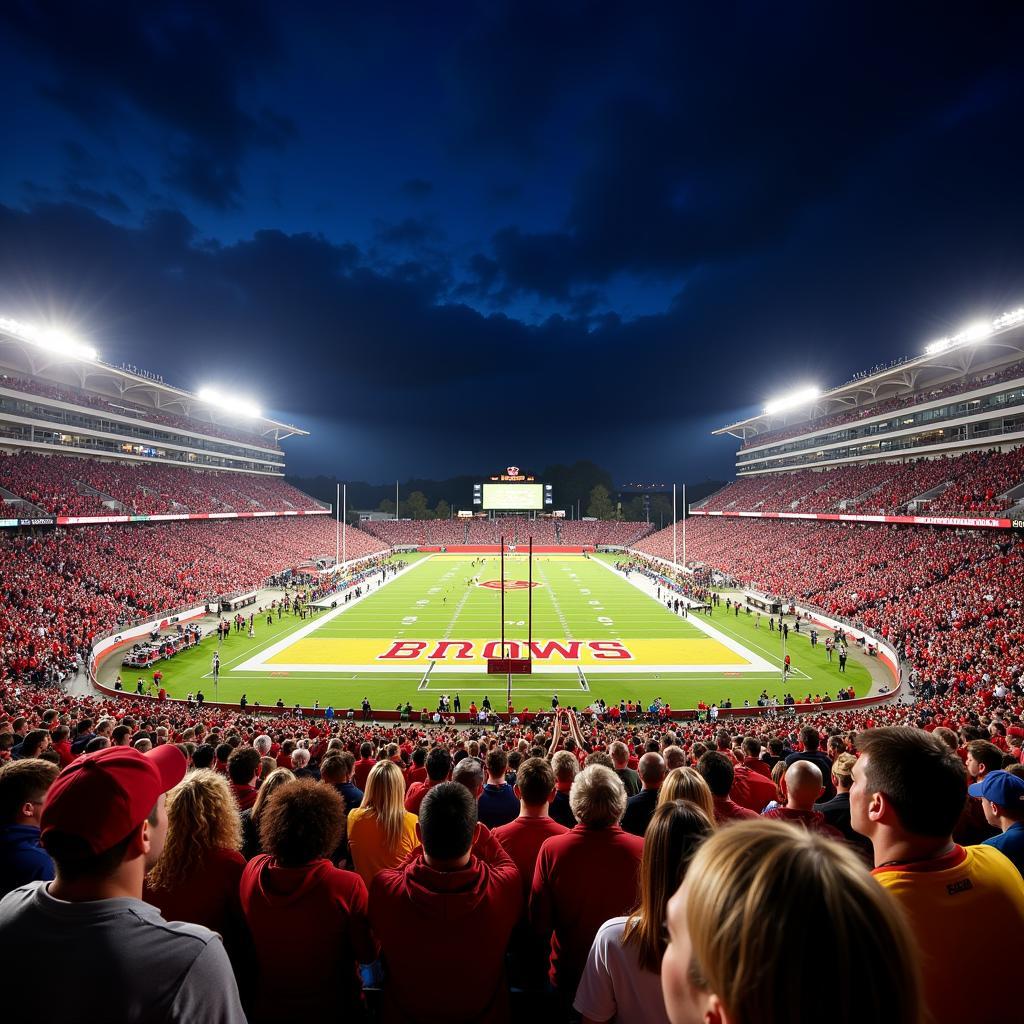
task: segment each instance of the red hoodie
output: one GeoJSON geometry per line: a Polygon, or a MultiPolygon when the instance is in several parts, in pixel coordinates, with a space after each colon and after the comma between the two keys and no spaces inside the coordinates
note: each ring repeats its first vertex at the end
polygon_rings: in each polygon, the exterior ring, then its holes
{"type": "Polygon", "coordinates": [[[332,1011],[338,1019],[361,1013],[361,985],[356,962],[372,962],[378,953],[367,920],[367,889],[358,874],[336,868],[327,860],[318,860],[299,868],[281,868],[270,855],[259,855],[248,863],[239,884],[242,907],[252,938],[258,967],[254,991],[247,1002],[250,1022],[278,1022],[308,1015],[310,1019],[322,1017],[324,984],[330,984],[332,1011]]]}
{"type": "Polygon", "coordinates": [[[380,942],[387,975],[382,1019],[386,1023],[415,1021],[421,1024],[496,1024],[510,1020],[504,973],[505,952],[521,908],[522,892],[518,872],[513,861],[490,833],[480,832],[466,867],[450,872],[439,871],[426,864],[420,847],[398,867],[381,871],[373,880],[370,892],[370,919],[375,936],[380,942]],[[448,978],[443,998],[439,998],[438,980],[448,978]],[[450,974],[457,964],[457,977],[450,974]]]}

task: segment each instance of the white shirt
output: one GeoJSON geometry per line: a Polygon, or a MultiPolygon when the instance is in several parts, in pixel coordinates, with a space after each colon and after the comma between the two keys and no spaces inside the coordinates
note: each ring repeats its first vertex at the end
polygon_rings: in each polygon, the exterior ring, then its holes
{"type": "Polygon", "coordinates": [[[604,923],[595,936],[574,1002],[575,1011],[595,1021],[609,1021],[613,1019],[619,1024],[669,1024],[663,1000],[660,974],[640,968],[636,945],[623,946],[622,939],[627,917],[616,917],[604,923]]]}

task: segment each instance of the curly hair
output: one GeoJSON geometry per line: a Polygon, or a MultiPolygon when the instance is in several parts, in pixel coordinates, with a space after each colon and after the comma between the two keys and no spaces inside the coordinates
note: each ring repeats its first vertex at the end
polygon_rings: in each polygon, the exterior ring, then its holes
{"type": "Polygon", "coordinates": [[[148,880],[151,888],[169,890],[183,883],[202,867],[206,855],[213,849],[241,850],[242,834],[240,813],[227,781],[223,776],[211,770],[201,769],[189,774],[167,794],[166,803],[168,826],[165,844],[159,859],[150,872],[148,880]]]}
{"type": "Polygon", "coordinates": [[[283,867],[300,867],[331,854],[343,839],[345,820],[344,802],[333,786],[325,785],[310,779],[300,779],[277,788],[272,794],[261,813],[259,821],[260,840],[263,847],[283,867]]]}

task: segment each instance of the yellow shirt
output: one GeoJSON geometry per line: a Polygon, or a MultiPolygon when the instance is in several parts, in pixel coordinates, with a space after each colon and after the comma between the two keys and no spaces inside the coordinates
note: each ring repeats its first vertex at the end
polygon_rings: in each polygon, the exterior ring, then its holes
{"type": "Polygon", "coordinates": [[[355,808],[347,815],[348,841],[355,870],[361,876],[368,887],[377,873],[384,869],[395,867],[419,845],[415,830],[418,816],[404,811],[404,823],[398,848],[392,852],[386,846],[374,813],[362,808],[355,808]]]}
{"type": "Polygon", "coordinates": [[[955,847],[952,853],[932,861],[875,868],[874,878],[900,902],[919,944],[924,998],[932,1024],[979,1024],[1004,1021],[1013,1015],[1005,986],[992,980],[993,945],[981,935],[1019,936],[1024,928],[1024,880],[1011,861],[997,850],[987,846],[955,847]]]}

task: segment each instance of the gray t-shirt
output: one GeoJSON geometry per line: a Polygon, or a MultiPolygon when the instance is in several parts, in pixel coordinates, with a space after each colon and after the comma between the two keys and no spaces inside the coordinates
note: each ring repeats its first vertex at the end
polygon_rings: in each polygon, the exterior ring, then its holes
{"type": "Polygon", "coordinates": [[[57,900],[47,892],[47,882],[35,882],[11,891],[0,903],[0,959],[6,976],[45,1004],[47,1018],[70,1024],[172,1022],[195,1024],[246,1024],[234,976],[220,937],[202,925],[165,921],[156,908],[138,899],[121,898],[79,903],[57,900]]]}

